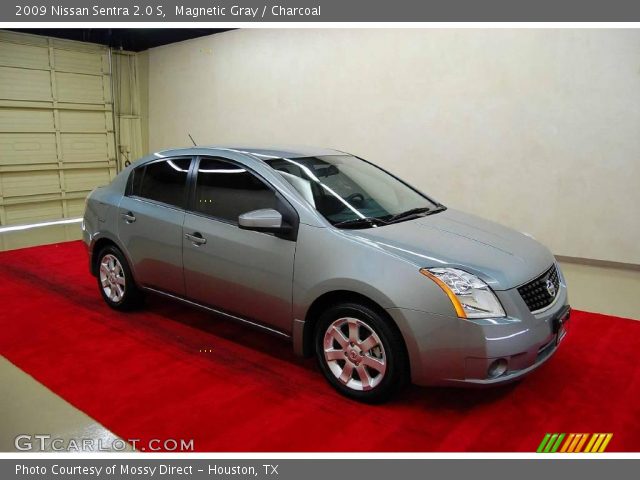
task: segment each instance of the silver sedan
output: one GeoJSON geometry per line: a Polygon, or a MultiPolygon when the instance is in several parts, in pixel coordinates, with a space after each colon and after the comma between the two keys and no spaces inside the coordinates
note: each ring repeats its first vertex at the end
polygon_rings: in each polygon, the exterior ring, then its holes
{"type": "Polygon", "coordinates": [[[565,335],[570,310],[563,275],[549,250],[528,236],[486,220],[450,209],[388,172],[358,157],[334,150],[307,148],[196,147],[155,152],[123,170],[109,185],[94,190],[89,197],[82,227],[93,273],[106,304],[122,311],[139,306],[145,292],[163,295],[290,339],[297,354],[316,356],[325,378],[342,394],[365,402],[381,402],[408,380],[420,385],[494,385],[520,378],[550,358],[565,335]]]}

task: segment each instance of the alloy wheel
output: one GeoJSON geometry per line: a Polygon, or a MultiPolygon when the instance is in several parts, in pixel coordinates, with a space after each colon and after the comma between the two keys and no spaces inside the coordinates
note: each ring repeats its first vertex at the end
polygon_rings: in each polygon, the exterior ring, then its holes
{"type": "Polygon", "coordinates": [[[377,333],[363,321],[350,317],[344,317],[336,320],[330,324],[325,333],[323,341],[324,358],[328,367],[339,382],[351,389],[359,391],[366,391],[375,388],[384,378],[387,367],[387,362],[384,347],[377,333]]]}
{"type": "Polygon", "coordinates": [[[106,296],[111,302],[116,303],[120,302],[123,298],[125,293],[126,283],[124,270],[120,262],[117,257],[111,254],[105,254],[100,263],[99,274],[100,282],[103,290],[106,296]]]}

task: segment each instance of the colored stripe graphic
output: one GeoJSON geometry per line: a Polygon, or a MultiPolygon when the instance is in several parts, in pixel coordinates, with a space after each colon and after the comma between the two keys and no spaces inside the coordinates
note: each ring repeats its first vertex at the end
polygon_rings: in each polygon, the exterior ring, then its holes
{"type": "Polygon", "coordinates": [[[595,433],[591,434],[583,433],[546,433],[536,451],[538,453],[604,453],[613,436],[613,433],[595,433]],[[586,442],[586,448],[582,449],[586,442]]]}
{"type": "Polygon", "coordinates": [[[551,435],[552,434],[547,433],[544,437],[537,449],[537,453],[542,453],[545,446],[551,435]]]}
{"type": "Polygon", "coordinates": [[[582,437],[575,449],[574,452],[576,453],[580,453],[588,437],[588,434],[581,434],[582,437]]]}
{"type": "Polygon", "coordinates": [[[597,440],[592,448],[591,453],[595,453],[598,452],[600,446],[604,439],[606,435],[604,434],[598,434],[597,440]]]}
{"type": "Polygon", "coordinates": [[[579,445],[580,445],[586,441],[588,436],[590,436],[585,433],[577,433],[576,438],[569,449],[569,453],[575,453],[579,452],[579,445]]]}
{"type": "Polygon", "coordinates": [[[587,444],[587,445],[584,451],[586,452],[584,453],[590,453],[591,451],[591,449],[596,440],[598,435],[597,434],[593,434],[591,437],[591,438],[587,444]]]}
{"type": "Polygon", "coordinates": [[[609,433],[608,435],[607,433],[605,439],[600,448],[598,452],[599,453],[603,453],[608,445],[612,438],[613,434],[609,433]]]}
{"type": "Polygon", "coordinates": [[[550,451],[550,453],[556,453],[556,452],[565,436],[565,435],[566,434],[562,433],[558,436],[557,440],[553,446],[550,451]]]}
{"type": "Polygon", "coordinates": [[[551,437],[544,450],[544,453],[549,453],[556,440],[559,434],[555,433],[551,435],[551,437]]]}
{"type": "MultiPolygon", "coordinates": [[[[565,453],[569,447],[569,444],[573,446],[572,442],[574,442],[574,438],[575,438],[577,442],[577,438],[576,434],[571,433],[567,438],[560,451],[560,453],[565,453]]],[[[572,449],[568,450],[571,451],[571,450],[572,449]]]]}

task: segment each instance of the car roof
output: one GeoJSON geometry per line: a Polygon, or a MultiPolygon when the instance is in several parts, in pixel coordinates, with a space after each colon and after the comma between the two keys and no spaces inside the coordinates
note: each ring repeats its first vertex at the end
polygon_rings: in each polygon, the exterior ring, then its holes
{"type": "Polygon", "coordinates": [[[343,155],[346,153],[337,150],[319,147],[299,146],[284,147],[272,146],[250,146],[228,145],[214,145],[210,146],[197,146],[185,148],[168,149],[156,152],[156,156],[175,155],[194,155],[203,154],[203,151],[211,150],[212,155],[215,151],[226,150],[231,150],[252,155],[262,159],[277,158],[295,158],[316,156],[337,155],[343,155]]]}

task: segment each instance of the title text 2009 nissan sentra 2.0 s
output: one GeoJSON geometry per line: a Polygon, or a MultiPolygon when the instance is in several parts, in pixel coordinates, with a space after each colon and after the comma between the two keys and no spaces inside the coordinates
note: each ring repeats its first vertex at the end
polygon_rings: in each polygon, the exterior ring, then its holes
{"type": "Polygon", "coordinates": [[[123,170],[110,184],[90,193],[83,223],[84,238],[90,254],[90,267],[104,300],[113,308],[126,310],[138,305],[144,291],[162,294],[291,339],[296,353],[316,356],[324,376],[338,391],[352,398],[372,402],[384,400],[407,379],[418,385],[489,385],[512,381],[532,371],[552,356],[565,333],[570,310],[563,275],[549,250],[528,236],[474,216],[449,209],[384,170],[360,158],[334,150],[305,148],[287,149],[265,148],[197,147],[156,152],[123,170]]]}

